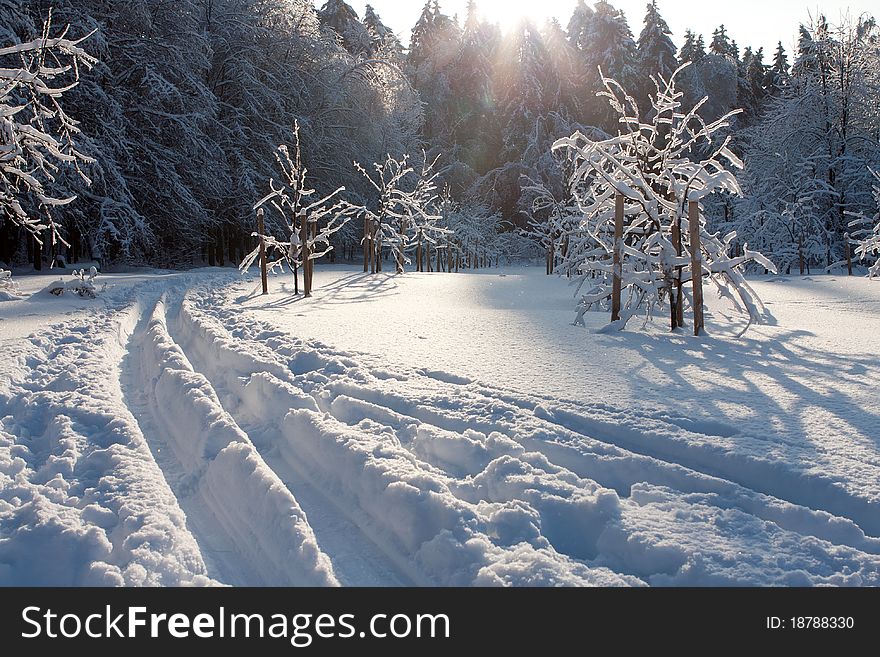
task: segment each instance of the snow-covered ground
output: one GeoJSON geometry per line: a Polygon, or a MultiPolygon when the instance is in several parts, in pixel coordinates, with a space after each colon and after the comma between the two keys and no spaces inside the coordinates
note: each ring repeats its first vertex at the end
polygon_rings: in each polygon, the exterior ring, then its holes
{"type": "MultiPolygon", "coordinates": [[[[96,301],[41,295],[0,304],[0,584],[552,585],[880,584],[880,414],[875,399],[880,383],[880,283],[846,277],[774,278],[754,282],[777,321],[735,338],[743,323],[716,301],[707,318],[710,336],[669,335],[663,322],[617,334],[597,334],[607,316],[587,316],[587,328],[573,326],[572,289],[536,268],[461,274],[364,275],[351,267],[317,267],[314,299],[298,299],[276,278],[269,297],[255,295],[255,281],[221,270],[100,276],[108,287],[96,301]]],[[[40,290],[51,277],[19,277],[24,293],[40,290]]]]}

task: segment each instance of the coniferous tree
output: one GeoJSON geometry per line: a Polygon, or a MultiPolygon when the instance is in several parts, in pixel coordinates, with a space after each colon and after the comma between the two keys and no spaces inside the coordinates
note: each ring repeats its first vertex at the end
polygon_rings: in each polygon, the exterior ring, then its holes
{"type": "Polygon", "coordinates": [[[601,88],[601,79],[598,74],[600,68],[603,75],[619,80],[623,84],[632,89],[639,77],[637,66],[637,48],[624,14],[605,0],[601,0],[595,4],[594,12],[589,16],[584,33],[583,62],[590,75],[591,102],[588,106],[588,119],[609,132],[616,132],[616,118],[606,104],[593,97],[601,88]]]}
{"type": "Polygon", "coordinates": [[[328,0],[319,11],[318,15],[322,24],[330,28],[338,35],[344,48],[354,56],[370,52],[372,39],[365,24],[361,22],[355,10],[343,0],[328,0]]]}
{"type": "Polygon", "coordinates": [[[500,137],[497,128],[492,86],[493,72],[493,55],[491,41],[487,38],[487,27],[479,18],[474,0],[469,0],[466,17],[458,50],[449,72],[450,96],[455,99],[451,109],[452,141],[455,146],[454,157],[475,175],[483,175],[496,165],[497,153],[493,152],[498,145],[500,137]]]}
{"type": "MultiPolygon", "coordinates": [[[[668,25],[660,14],[655,0],[648,5],[643,28],[638,41],[639,75],[641,79],[640,90],[640,102],[647,99],[648,94],[653,91],[653,85],[650,81],[652,76],[656,78],[658,75],[668,80],[679,66],[676,48],[670,37],[671,31],[668,25]]],[[[647,110],[647,101],[644,106],[647,110]]]]}
{"type": "Polygon", "coordinates": [[[713,38],[709,48],[709,53],[716,55],[730,57],[732,60],[737,58],[734,52],[734,47],[727,33],[726,27],[722,23],[713,33],[713,38]]]}

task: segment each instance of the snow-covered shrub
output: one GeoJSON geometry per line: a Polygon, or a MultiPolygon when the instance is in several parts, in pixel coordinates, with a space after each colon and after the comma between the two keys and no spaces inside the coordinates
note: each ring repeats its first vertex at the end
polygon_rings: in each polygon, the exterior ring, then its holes
{"type": "MultiPolygon", "coordinates": [[[[727,134],[734,111],[708,124],[699,113],[707,98],[686,112],[682,107],[682,92],[676,89],[676,78],[686,65],[666,80],[658,78],[649,122],[641,123],[638,103],[613,79],[603,77],[605,90],[601,92],[619,117],[620,133],[614,138],[594,140],[579,132],[555,142],[554,150],[564,152],[571,160],[570,190],[583,216],[572,222],[568,213],[560,213],[558,230],[569,243],[563,266],[577,277],[579,287],[590,284],[579,305],[579,318],[596,304],[603,304],[611,297],[613,273],[615,198],[619,192],[626,198],[622,255],[622,327],[632,315],[640,312],[649,317],[660,307],[674,304],[683,309],[689,299],[677,297],[676,289],[687,290],[682,284],[691,280],[688,206],[691,201],[700,202],[714,192],[742,193],[732,168],[741,169],[743,165],[730,148],[731,137],[727,134]],[[680,249],[673,235],[674,227],[680,236],[680,249]]],[[[763,320],[764,306],[743,276],[742,266],[753,260],[775,273],[775,267],[768,259],[744,245],[739,256],[729,253],[737,233],[712,234],[706,229],[704,213],[700,212],[700,234],[702,269],[698,275],[711,281],[722,295],[747,312],[751,323],[763,320]]]]}
{"type": "MultiPolygon", "coordinates": [[[[267,205],[274,209],[284,235],[283,239],[276,238],[267,228],[266,234],[253,233],[254,237],[263,238],[268,255],[274,256],[270,269],[282,271],[285,265],[296,274],[297,268],[304,264],[301,234],[303,222],[317,226],[314,234],[310,231],[307,238],[308,260],[314,260],[322,257],[333,249],[329,238],[361,209],[343,200],[337,200],[331,206],[330,201],[346,189],[342,187],[315,202],[310,199],[316,191],[307,187],[307,170],[302,160],[300,141],[300,129],[297,121],[294,130],[295,152],[292,158],[287,145],[280,145],[276,152],[276,159],[282,174],[281,182],[270,179],[270,193],[255,204],[253,209],[260,209],[267,205]]],[[[259,256],[260,249],[258,245],[241,263],[240,272],[246,273],[259,256]]]]}
{"type": "Polygon", "coordinates": [[[16,282],[12,279],[10,271],[0,268],[0,301],[9,300],[20,298],[20,291],[16,282]]]}
{"type": "Polygon", "coordinates": [[[49,284],[43,291],[55,296],[61,296],[66,293],[75,294],[83,298],[95,299],[99,293],[94,282],[97,275],[97,269],[93,266],[89,270],[83,269],[73,271],[72,274],[73,279],[66,281],[60,279],[49,284]]]}
{"type": "Polygon", "coordinates": [[[869,271],[870,278],[880,277],[880,172],[870,171],[878,183],[873,186],[873,192],[877,205],[878,210],[872,219],[864,216],[850,223],[850,228],[856,228],[851,237],[855,239],[857,244],[856,252],[862,261],[872,258],[876,260],[869,271]]]}
{"type": "Polygon", "coordinates": [[[363,238],[374,245],[377,269],[381,269],[381,255],[384,245],[390,248],[395,261],[397,273],[403,273],[410,262],[407,253],[416,243],[420,237],[433,242],[447,231],[438,224],[442,217],[436,213],[438,199],[436,181],[439,174],[433,170],[437,160],[430,161],[423,155],[423,165],[418,173],[409,163],[409,155],[404,155],[400,160],[388,155],[383,163],[374,163],[373,168],[376,173],[372,176],[355,160],[354,165],[370,183],[378,195],[374,208],[365,208],[365,217],[368,227],[363,238]]]}

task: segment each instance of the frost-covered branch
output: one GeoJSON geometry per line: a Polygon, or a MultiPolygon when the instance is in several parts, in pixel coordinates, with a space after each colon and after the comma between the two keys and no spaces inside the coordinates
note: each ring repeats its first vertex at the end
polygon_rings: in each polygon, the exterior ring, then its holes
{"type": "MultiPolygon", "coordinates": [[[[252,235],[263,240],[268,254],[274,256],[271,266],[272,271],[281,271],[286,265],[293,273],[308,260],[321,258],[333,249],[330,238],[363,209],[337,197],[346,189],[342,187],[321,198],[316,198],[316,190],[309,188],[307,182],[307,169],[303,163],[300,142],[300,128],[297,121],[294,128],[295,147],[293,156],[286,145],[279,146],[276,152],[276,159],[282,176],[279,183],[274,178],[269,181],[270,192],[254,205],[255,210],[267,207],[272,208],[283,223],[284,238],[280,239],[270,233],[262,235],[256,232],[252,235]],[[306,236],[304,250],[302,237],[304,224],[306,236]]],[[[258,246],[244,258],[240,266],[242,273],[247,272],[259,255],[260,250],[258,246]]]]}
{"type": "Polygon", "coordinates": [[[41,233],[48,228],[53,245],[60,238],[59,229],[52,216],[52,209],[72,202],[75,197],[58,195],[52,188],[62,168],[72,166],[87,183],[88,179],[78,165],[94,161],[78,149],[75,140],[80,133],[78,123],[64,112],[61,103],[62,97],[79,83],[80,67],[90,68],[98,62],[81,45],[88,36],[78,39],[67,38],[67,28],[58,36],[51,37],[51,11],[40,38],[0,49],[0,208],[7,219],[33,234],[38,243],[42,243],[41,233]]]}
{"type": "MultiPolygon", "coordinates": [[[[682,309],[687,300],[681,292],[683,283],[691,279],[688,205],[718,192],[741,193],[734,169],[742,168],[742,163],[730,148],[730,137],[717,138],[729,127],[734,111],[709,124],[697,113],[703,102],[684,112],[681,92],[676,89],[676,77],[686,67],[682,66],[668,79],[656,79],[650,122],[643,122],[637,102],[615,81],[604,77],[604,91],[598,95],[606,98],[619,117],[620,134],[606,139],[592,139],[579,132],[556,142],[552,148],[569,156],[571,168],[569,187],[580,214],[555,208],[554,240],[566,242],[562,257],[564,269],[577,274],[578,291],[587,286],[579,305],[579,321],[589,308],[606,303],[612,293],[612,258],[615,247],[614,226],[616,195],[626,197],[622,251],[622,282],[625,319],[640,312],[650,317],[660,305],[678,304],[682,309]]],[[[712,281],[722,294],[733,299],[738,307],[744,309],[752,322],[762,321],[764,308],[743,277],[742,267],[753,260],[774,271],[774,266],[763,256],[746,248],[740,256],[729,255],[736,233],[722,237],[707,230],[701,211],[700,228],[702,270],[697,274],[712,281]]]]}
{"type": "Polygon", "coordinates": [[[437,212],[437,179],[439,174],[434,169],[437,159],[430,162],[423,153],[423,165],[418,171],[409,164],[409,156],[405,155],[399,160],[387,154],[384,163],[374,163],[372,175],[355,160],[354,165],[378,193],[377,201],[373,207],[364,209],[368,227],[364,239],[374,244],[377,268],[381,269],[381,252],[384,245],[389,247],[395,260],[397,273],[403,273],[410,261],[407,255],[420,239],[435,241],[447,231],[438,224],[442,217],[437,212]]]}

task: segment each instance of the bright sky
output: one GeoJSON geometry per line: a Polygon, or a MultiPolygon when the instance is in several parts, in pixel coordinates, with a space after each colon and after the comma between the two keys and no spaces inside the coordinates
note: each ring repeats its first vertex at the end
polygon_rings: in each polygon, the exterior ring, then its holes
{"type": "MultiPolygon", "coordinates": [[[[763,47],[771,53],[780,39],[789,51],[796,40],[798,24],[809,21],[810,13],[816,14],[820,9],[833,22],[848,10],[855,16],[865,12],[879,14],[877,0],[734,0],[722,3],[711,0],[696,2],[680,0],[659,0],[658,5],[664,17],[670,25],[676,45],[680,47],[685,29],[689,28],[705,35],[707,43],[711,40],[711,33],[721,23],[725,24],[730,35],[741,46],[763,47]]],[[[558,17],[565,27],[576,4],[577,0],[476,0],[481,15],[504,26],[512,24],[521,16],[528,16],[542,23],[548,17],[558,17]]],[[[420,13],[425,0],[347,0],[362,17],[365,4],[371,4],[384,22],[397,32],[403,42],[408,43],[411,29],[420,13]]],[[[612,4],[624,11],[636,38],[641,31],[647,0],[612,0],[612,4]]],[[[467,0],[440,0],[440,7],[450,15],[457,13],[462,21],[466,11],[467,0]]],[[[325,0],[315,0],[318,7],[322,6],[325,0]]]]}

